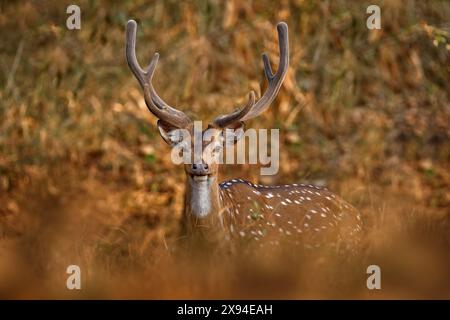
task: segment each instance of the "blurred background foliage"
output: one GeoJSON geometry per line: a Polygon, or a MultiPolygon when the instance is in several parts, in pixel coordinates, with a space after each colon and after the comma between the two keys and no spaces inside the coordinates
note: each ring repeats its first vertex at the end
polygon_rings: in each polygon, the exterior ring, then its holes
{"type": "MultiPolygon", "coordinates": [[[[247,125],[256,128],[279,128],[281,137],[280,173],[272,177],[261,177],[257,166],[222,166],[223,179],[238,177],[269,183],[313,182],[328,185],[361,210],[366,217],[371,248],[378,248],[384,238],[384,248],[395,239],[390,232],[437,235],[439,241],[449,245],[449,150],[450,7],[447,1],[343,1],[284,0],[280,1],[76,1],[81,8],[81,30],[68,30],[66,8],[72,1],[0,1],[0,249],[15,262],[33,261],[33,270],[47,275],[75,259],[88,266],[98,265],[112,272],[147,266],[154,257],[152,249],[167,246],[166,240],[175,234],[183,203],[183,169],[172,164],[169,156],[170,150],[157,133],[156,120],[147,110],[137,82],[126,65],[124,54],[125,24],[129,18],[138,21],[137,54],[141,65],[148,63],[156,50],[161,56],[154,80],[157,91],[169,104],[177,106],[195,119],[207,121],[242,104],[251,88],[259,94],[264,86],[261,53],[268,52],[273,63],[277,62],[278,50],[275,24],[279,21],[288,22],[290,42],[290,69],[277,99],[269,110],[247,125]],[[366,9],[372,3],[381,7],[382,30],[368,30],[366,9]]],[[[0,264],[0,278],[13,279],[15,267],[4,259],[0,264]]],[[[393,250],[386,257],[397,256],[393,250]]]]}

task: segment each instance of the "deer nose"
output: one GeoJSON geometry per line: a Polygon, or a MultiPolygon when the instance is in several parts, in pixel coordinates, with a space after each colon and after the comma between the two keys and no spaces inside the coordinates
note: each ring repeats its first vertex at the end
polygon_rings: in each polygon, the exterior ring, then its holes
{"type": "Polygon", "coordinates": [[[192,164],[191,170],[192,174],[197,175],[204,175],[209,174],[209,168],[208,164],[192,164]]]}

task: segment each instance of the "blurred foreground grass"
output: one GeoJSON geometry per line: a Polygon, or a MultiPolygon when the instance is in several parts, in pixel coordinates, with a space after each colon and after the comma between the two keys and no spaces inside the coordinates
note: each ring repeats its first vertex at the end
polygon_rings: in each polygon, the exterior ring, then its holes
{"type": "Polygon", "coordinates": [[[149,1],[77,1],[82,11],[82,30],[69,32],[65,26],[67,1],[0,1],[0,297],[248,297],[260,293],[266,297],[450,297],[449,135],[450,7],[446,1],[257,1],[232,1],[149,1]],[[260,128],[280,128],[282,150],[280,174],[270,178],[258,176],[257,166],[224,166],[223,178],[238,177],[266,183],[322,182],[363,211],[367,228],[367,249],[362,256],[341,264],[342,257],[325,254],[317,259],[301,259],[288,266],[289,257],[268,267],[255,261],[209,256],[196,259],[170,254],[183,204],[183,170],[170,163],[169,149],[157,134],[156,119],[147,111],[139,88],[124,60],[124,30],[127,19],[138,20],[138,58],[144,65],[156,50],[162,55],[154,81],[159,95],[197,119],[208,120],[243,103],[250,88],[259,92],[263,76],[260,54],[267,51],[275,63],[277,50],[275,23],[282,20],[289,24],[291,68],[277,100],[267,112],[248,125],[260,128]],[[86,273],[86,290],[76,294],[65,290],[65,267],[78,263],[86,273]],[[382,293],[373,294],[365,289],[365,269],[368,264],[380,264],[384,273],[382,293]],[[370,31],[366,28],[366,6],[377,3],[382,9],[382,30],[370,31]],[[267,290],[258,291],[263,282],[267,290]]]}

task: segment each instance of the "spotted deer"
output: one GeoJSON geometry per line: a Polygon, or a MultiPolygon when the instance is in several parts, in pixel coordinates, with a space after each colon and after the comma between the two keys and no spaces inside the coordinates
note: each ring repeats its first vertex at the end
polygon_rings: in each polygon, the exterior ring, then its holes
{"type": "MultiPolygon", "coordinates": [[[[186,176],[185,205],[183,217],[184,232],[189,235],[223,233],[227,239],[234,241],[248,241],[276,246],[286,242],[307,247],[316,247],[324,245],[352,247],[358,243],[362,229],[361,217],[358,211],[342,199],[325,188],[306,184],[264,185],[256,184],[240,179],[233,179],[222,183],[218,182],[218,164],[210,161],[211,155],[201,154],[200,161],[184,165],[186,176]]],[[[286,23],[282,22],[277,25],[279,49],[279,62],[277,72],[273,73],[267,54],[262,55],[264,70],[268,83],[268,87],[259,100],[255,101],[255,93],[251,91],[246,105],[229,114],[218,116],[208,127],[217,130],[216,139],[210,142],[203,142],[202,136],[192,134],[192,140],[200,139],[204,147],[212,143],[217,144],[212,148],[204,148],[213,154],[225,148],[224,130],[228,128],[239,129],[244,128],[244,122],[256,117],[266,110],[275,98],[285,77],[289,65],[288,50],[288,28],[286,23]]],[[[176,130],[183,129],[193,132],[193,122],[185,113],[169,105],[160,98],[151,84],[159,56],[156,52],[149,65],[143,70],[138,63],[135,50],[137,23],[131,19],[127,24],[126,39],[126,59],[130,68],[143,90],[145,102],[150,112],[158,118],[157,126],[163,139],[173,147],[181,143],[175,134],[176,130]]],[[[240,136],[235,136],[233,140],[238,140],[240,136]]],[[[185,150],[186,145],[180,149],[185,150]]]]}

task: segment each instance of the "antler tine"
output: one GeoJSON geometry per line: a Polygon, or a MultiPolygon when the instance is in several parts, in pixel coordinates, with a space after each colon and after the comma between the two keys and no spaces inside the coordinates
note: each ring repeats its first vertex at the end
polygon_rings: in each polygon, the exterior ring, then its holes
{"type": "Polygon", "coordinates": [[[248,103],[241,109],[238,109],[231,113],[232,114],[218,116],[218,117],[214,119],[213,124],[218,127],[223,128],[224,128],[235,122],[239,121],[244,116],[251,110],[255,103],[255,94],[253,90],[249,93],[248,103]]]}
{"type": "Polygon", "coordinates": [[[279,49],[280,55],[278,68],[276,74],[273,73],[268,55],[264,53],[262,56],[264,67],[264,72],[269,84],[266,91],[256,103],[250,106],[248,105],[244,108],[227,115],[221,115],[214,120],[214,124],[224,127],[238,121],[245,121],[256,117],[266,110],[277,95],[285,77],[288,68],[289,60],[288,25],[284,22],[279,22],[277,26],[279,45],[279,49]]]}
{"type": "Polygon", "coordinates": [[[127,22],[126,39],[126,59],[129,66],[144,91],[144,96],[148,109],[157,117],[161,120],[180,128],[186,128],[191,122],[190,118],[184,113],[170,106],[159,97],[153,87],[152,80],[160,54],[155,53],[150,63],[144,71],[140,66],[137,60],[135,48],[136,46],[136,36],[137,24],[133,19],[127,22]]]}
{"type": "Polygon", "coordinates": [[[285,77],[289,63],[289,53],[288,30],[288,25],[284,22],[279,22],[277,26],[279,45],[279,49],[280,55],[278,68],[275,74],[273,74],[268,56],[267,54],[263,54],[262,58],[264,66],[264,71],[269,84],[268,88],[261,98],[256,103],[252,110],[244,116],[241,120],[242,121],[248,120],[256,117],[266,110],[277,95],[285,77]]]}

